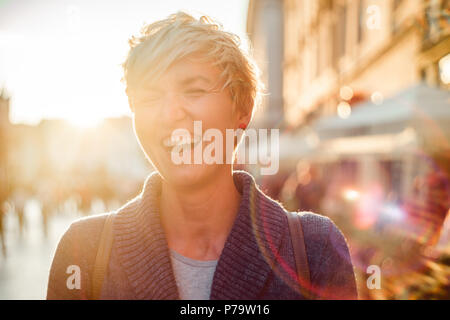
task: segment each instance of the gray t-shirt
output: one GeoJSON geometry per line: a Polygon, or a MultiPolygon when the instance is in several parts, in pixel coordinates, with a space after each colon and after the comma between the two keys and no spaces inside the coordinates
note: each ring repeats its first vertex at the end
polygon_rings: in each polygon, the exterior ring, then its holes
{"type": "Polygon", "coordinates": [[[171,249],[170,249],[172,265],[173,267],[180,297],[181,300],[209,300],[212,282],[218,260],[211,260],[207,261],[195,260],[184,256],[171,249]]]}

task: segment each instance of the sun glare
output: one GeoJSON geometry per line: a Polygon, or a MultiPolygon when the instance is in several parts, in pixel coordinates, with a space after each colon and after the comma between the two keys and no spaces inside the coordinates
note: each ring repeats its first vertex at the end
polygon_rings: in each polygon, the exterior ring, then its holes
{"type": "Polygon", "coordinates": [[[343,193],[343,197],[348,201],[355,201],[360,197],[360,193],[356,190],[352,189],[345,189],[343,193]]]}
{"type": "MultiPolygon", "coordinates": [[[[0,29],[0,87],[4,82],[13,97],[11,106],[14,111],[11,118],[14,123],[25,122],[35,123],[44,118],[63,118],[80,128],[96,126],[102,118],[126,115],[128,110],[128,102],[121,80],[123,73],[121,65],[129,49],[128,38],[139,30],[142,23],[156,20],[185,7],[185,1],[177,0],[166,1],[164,5],[156,4],[151,1],[146,2],[136,0],[112,7],[107,12],[91,2],[63,5],[64,10],[52,12],[37,4],[29,4],[27,10],[11,7],[8,17],[4,23],[8,28],[0,29]],[[84,107],[87,103],[95,107],[95,116],[83,116],[91,112],[84,107]],[[129,14],[123,16],[123,9],[135,8],[129,14]],[[73,115],[74,107],[80,115],[73,115]],[[34,14],[28,16],[28,10],[34,14]]],[[[189,10],[207,13],[218,19],[232,31],[244,36],[245,26],[246,1],[232,0],[220,6],[204,0],[189,2],[189,10]],[[222,8],[235,8],[229,12],[222,8]],[[237,20],[236,13],[240,14],[242,18],[237,20]]],[[[47,6],[58,8],[54,3],[47,6]]],[[[4,18],[5,14],[0,14],[0,20],[4,18]]]]}
{"type": "Polygon", "coordinates": [[[93,128],[99,125],[103,120],[104,119],[100,116],[94,117],[96,116],[87,116],[83,114],[78,114],[80,115],[74,115],[70,117],[67,117],[66,120],[72,125],[78,128],[93,128]]]}

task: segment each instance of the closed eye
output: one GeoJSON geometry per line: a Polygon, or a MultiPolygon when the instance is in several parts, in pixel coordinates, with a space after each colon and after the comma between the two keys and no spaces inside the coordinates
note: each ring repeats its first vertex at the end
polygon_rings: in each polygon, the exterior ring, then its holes
{"type": "Polygon", "coordinates": [[[136,103],[138,106],[149,107],[147,106],[152,106],[161,99],[162,96],[163,95],[157,92],[148,92],[144,95],[140,96],[136,99],[136,103]]]}
{"type": "Polygon", "coordinates": [[[207,91],[202,89],[190,89],[185,91],[185,94],[192,97],[201,96],[207,93],[207,91]]]}

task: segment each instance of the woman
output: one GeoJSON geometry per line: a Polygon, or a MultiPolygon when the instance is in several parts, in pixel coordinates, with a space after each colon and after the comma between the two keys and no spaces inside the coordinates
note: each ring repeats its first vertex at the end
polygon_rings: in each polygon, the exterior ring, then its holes
{"type": "MultiPolygon", "coordinates": [[[[178,13],[143,28],[141,36],[130,39],[131,50],[123,66],[135,132],[141,147],[147,158],[157,170],[147,178],[141,194],[110,215],[100,215],[82,219],[72,224],[59,243],[50,272],[47,299],[95,299],[93,284],[99,277],[93,273],[102,232],[107,216],[113,217],[111,247],[105,274],[100,278],[101,286],[98,297],[102,299],[303,299],[307,296],[297,289],[295,263],[286,210],[278,203],[263,194],[250,174],[243,171],[234,171],[225,149],[215,149],[211,154],[217,161],[193,161],[196,150],[207,147],[204,137],[195,132],[194,124],[201,122],[202,130],[215,129],[225,137],[227,129],[246,129],[259,99],[261,86],[256,67],[239,46],[237,37],[224,31],[205,16],[198,20],[185,13],[178,13]],[[191,135],[182,141],[173,133],[181,129],[191,135]],[[176,164],[174,159],[186,155],[188,161],[176,164]]],[[[318,298],[357,298],[355,279],[346,242],[339,229],[327,218],[309,212],[301,217],[311,281],[303,285],[318,298]]],[[[240,139],[234,139],[232,146],[236,148],[240,139]]]]}

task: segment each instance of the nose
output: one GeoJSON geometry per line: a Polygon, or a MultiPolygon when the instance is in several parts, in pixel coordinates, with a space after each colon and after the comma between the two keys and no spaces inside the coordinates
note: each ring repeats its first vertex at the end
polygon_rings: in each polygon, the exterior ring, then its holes
{"type": "Polygon", "coordinates": [[[181,96],[174,92],[168,92],[163,99],[160,110],[160,120],[162,124],[169,125],[179,121],[186,117],[186,112],[184,102],[181,96]]]}

